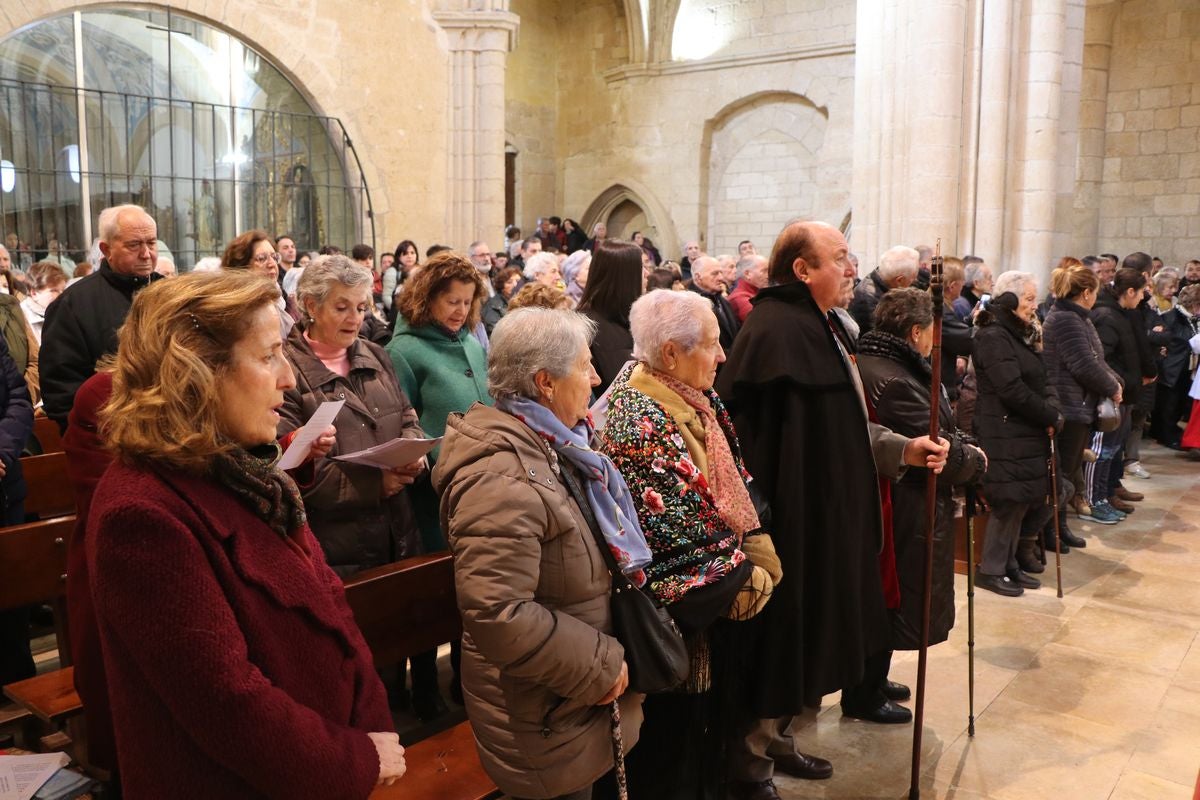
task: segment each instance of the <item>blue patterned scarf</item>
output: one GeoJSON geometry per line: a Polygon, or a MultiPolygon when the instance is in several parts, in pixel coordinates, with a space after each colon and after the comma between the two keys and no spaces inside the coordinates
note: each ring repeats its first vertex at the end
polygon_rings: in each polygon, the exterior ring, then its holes
{"type": "Polygon", "coordinates": [[[495,406],[521,421],[548,443],[559,456],[577,467],[585,478],[585,491],[594,516],[622,572],[640,586],[646,580],[642,570],[651,563],[652,557],[639,522],[626,482],[608,457],[592,449],[589,445],[593,431],[590,420],[585,420],[570,430],[546,407],[530,399],[515,397],[498,400],[495,406]]]}

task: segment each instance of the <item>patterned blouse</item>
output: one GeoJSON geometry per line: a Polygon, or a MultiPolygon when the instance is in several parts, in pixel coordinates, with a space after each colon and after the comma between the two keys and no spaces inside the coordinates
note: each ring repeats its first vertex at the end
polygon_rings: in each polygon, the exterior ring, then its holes
{"type": "MultiPolygon", "coordinates": [[[[688,590],[716,582],[746,558],[738,548],[738,537],[721,518],[706,479],[690,456],[674,417],[660,403],[628,384],[628,368],[614,382],[605,427],[597,433],[599,448],[612,459],[630,489],[654,562],[646,569],[650,589],[663,605],[677,602],[688,590]]],[[[729,439],[738,470],[749,480],[741,459],[731,419],[716,393],[707,391],[718,421],[729,439]]]]}

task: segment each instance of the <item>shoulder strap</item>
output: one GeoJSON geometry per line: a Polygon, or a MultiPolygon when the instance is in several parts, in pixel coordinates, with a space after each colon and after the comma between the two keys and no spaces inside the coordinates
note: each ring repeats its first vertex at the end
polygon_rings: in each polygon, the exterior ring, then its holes
{"type": "Polygon", "coordinates": [[[568,464],[563,461],[560,468],[562,478],[584,517],[596,541],[606,565],[613,576],[623,575],[620,570],[609,546],[601,531],[592,511],[589,500],[572,473],[568,464]]]}

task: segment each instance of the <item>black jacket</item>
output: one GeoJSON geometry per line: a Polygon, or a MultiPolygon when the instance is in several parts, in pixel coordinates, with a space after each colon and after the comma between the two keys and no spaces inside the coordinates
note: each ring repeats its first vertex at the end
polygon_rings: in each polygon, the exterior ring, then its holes
{"type": "Polygon", "coordinates": [[[972,350],[973,329],[958,317],[951,305],[948,303],[943,305],[943,319],[941,353],[942,357],[941,381],[952,401],[959,397],[959,385],[956,367],[958,357],[970,357],[972,350]]]}
{"type": "Polygon", "coordinates": [[[1016,298],[1009,292],[992,301],[989,310],[978,315],[973,355],[978,383],[978,397],[974,427],[990,463],[984,479],[985,495],[991,503],[1035,503],[1046,496],[1048,485],[1047,471],[1049,451],[1047,428],[1060,425],[1061,418],[1054,388],[1049,382],[1041,357],[1027,341],[1028,328],[1015,314],[1016,298]]]}
{"type": "Polygon", "coordinates": [[[21,373],[10,356],[4,338],[0,336],[0,458],[7,472],[0,482],[0,499],[3,505],[0,515],[5,524],[14,524],[21,521],[15,513],[26,496],[26,485],[23,477],[20,460],[21,454],[33,428],[33,411],[27,386],[21,373]]]}
{"type": "Polygon", "coordinates": [[[848,310],[860,329],[860,337],[864,335],[874,327],[874,312],[882,297],[889,289],[876,268],[856,286],[848,310]]]}
{"type": "Polygon", "coordinates": [[[1174,387],[1178,381],[1190,381],[1192,377],[1189,368],[1192,352],[1189,341],[1200,329],[1200,317],[1188,317],[1182,309],[1176,307],[1163,314],[1162,319],[1166,332],[1170,337],[1167,345],[1167,353],[1161,364],[1160,373],[1160,383],[1167,387],[1174,387]]]}
{"type": "Polygon", "coordinates": [[[603,393],[617,376],[621,369],[632,357],[633,341],[627,320],[611,319],[589,309],[581,312],[597,323],[597,332],[590,345],[592,364],[602,382],[594,390],[597,396],[603,393]]]}
{"type": "Polygon", "coordinates": [[[1098,292],[1096,303],[1089,316],[1095,326],[1104,350],[1105,361],[1123,383],[1122,404],[1136,404],[1140,396],[1142,369],[1135,327],[1131,322],[1128,310],[1121,307],[1114,290],[1107,285],[1098,292]]]}
{"type": "Polygon", "coordinates": [[[735,311],[721,292],[705,292],[693,284],[691,290],[699,294],[709,300],[719,323],[721,347],[728,353],[732,350],[734,340],[741,328],[735,311]]]}
{"type": "Polygon", "coordinates": [[[1096,405],[1101,398],[1115,396],[1118,386],[1118,378],[1105,362],[1103,345],[1087,310],[1072,301],[1061,299],[1056,301],[1046,317],[1043,329],[1044,352],[1043,359],[1050,383],[1056,392],[1064,418],[1069,421],[1090,425],[1094,420],[1096,405]]]}
{"type": "MultiPolygon", "coordinates": [[[[927,434],[929,425],[931,368],[905,341],[875,329],[860,340],[857,361],[866,394],[875,409],[879,423],[910,438],[927,434]]],[[[977,482],[985,472],[982,452],[968,444],[966,435],[956,428],[948,399],[943,395],[940,401],[941,438],[951,442],[947,465],[938,478],[938,506],[934,545],[929,644],[945,641],[954,624],[954,505],[952,487],[977,482]]],[[[894,649],[919,649],[921,636],[927,517],[926,506],[927,469],[911,468],[892,487],[892,514],[896,567],[902,603],[892,618],[892,645],[894,649]]]]}
{"type": "Polygon", "coordinates": [[[64,427],[79,386],[94,374],[96,361],[117,350],[117,332],[128,313],[135,293],[163,276],[153,272],[146,278],[125,275],[114,272],[105,259],[98,271],[67,288],[59,298],[48,306],[45,318],[40,356],[41,387],[46,414],[64,427]]]}

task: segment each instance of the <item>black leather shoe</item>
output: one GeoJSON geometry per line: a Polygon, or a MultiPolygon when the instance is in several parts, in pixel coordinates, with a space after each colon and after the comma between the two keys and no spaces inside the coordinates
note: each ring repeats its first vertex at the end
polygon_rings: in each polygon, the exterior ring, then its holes
{"type": "Polygon", "coordinates": [[[782,800],[772,780],[759,782],[731,781],[730,786],[732,796],[738,800],[782,800]]]}
{"type": "Polygon", "coordinates": [[[908,700],[911,696],[911,691],[909,687],[903,684],[889,680],[886,680],[881,690],[883,695],[889,700],[898,702],[908,700]]]}
{"type": "Polygon", "coordinates": [[[1086,548],[1086,540],[1075,534],[1067,528],[1063,527],[1060,531],[1060,541],[1065,545],[1075,548],[1082,549],[1086,548]]]}
{"type": "Polygon", "coordinates": [[[795,752],[779,757],[772,757],[776,771],[795,777],[808,780],[822,780],[830,778],[833,773],[833,767],[831,763],[824,759],[804,753],[795,752]]]}
{"type": "Polygon", "coordinates": [[[995,576],[977,572],[974,581],[976,587],[985,589],[1004,596],[1013,597],[1022,595],[1024,591],[1022,587],[1017,585],[1006,576],[995,576]]]}
{"type": "Polygon", "coordinates": [[[860,711],[843,707],[843,715],[862,720],[882,724],[903,724],[911,722],[912,714],[910,710],[896,704],[889,699],[880,706],[872,710],[860,711]]]}
{"type": "Polygon", "coordinates": [[[1020,569],[1009,571],[1006,577],[1021,588],[1036,589],[1041,588],[1041,582],[1037,579],[1027,574],[1020,569]]]}

